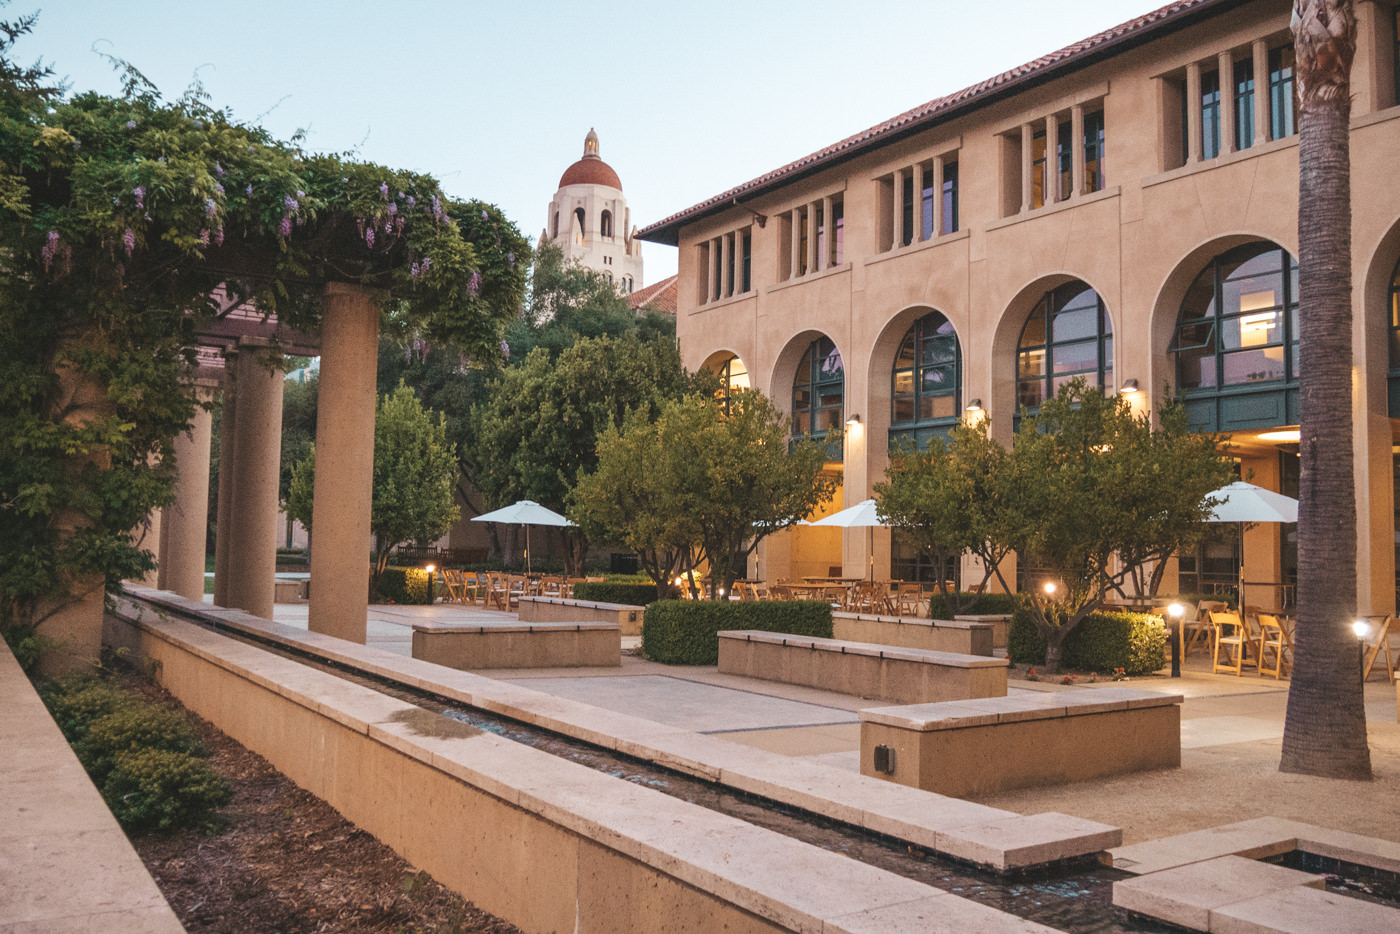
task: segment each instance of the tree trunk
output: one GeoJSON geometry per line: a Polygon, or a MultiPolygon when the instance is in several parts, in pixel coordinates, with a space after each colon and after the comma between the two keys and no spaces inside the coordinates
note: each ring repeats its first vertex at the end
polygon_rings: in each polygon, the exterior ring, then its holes
{"type": "Polygon", "coordinates": [[[1371,771],[1356,639],[1350,628],[1357,607],[1356,510],[1353,467],[1350,165],[1349,161],[1350,69],[1357,38],[1351,0],[1297,0],[1294,10],[1297,86],[1300,99],[1299,157],[1301,465],[1298,535],[1298,618],[1295,637],[1296,656],[1287,709],[1280,770],[1336,778],[1371,779],[1371,771]]]}

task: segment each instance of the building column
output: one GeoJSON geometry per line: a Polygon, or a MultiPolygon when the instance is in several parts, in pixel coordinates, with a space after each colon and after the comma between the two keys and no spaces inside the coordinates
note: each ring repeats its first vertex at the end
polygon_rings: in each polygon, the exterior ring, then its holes
{"type": "Polygon", "coordinates": [[[1268,57],[1268,43],[1261,39],[1252,43],[1252,58],[1254,74],[1254,145],[1261,145],[1269,140],[1270,101],[1268,57]]]}
{"type": "Polygon", "coordinates": [[[944,222],[943,212],[944,202],[943,193],[944,175],[944,156],[934,156],[932,167],[932,216],[931,239],[936,239],[942,235],[944,222]]]}
{"type": "Polygon", "coordinates": [[[1186,103],[1187,143],[1186,164],[1194,164],[1202,160],[1202,110],[1201,87],[1201,65],[1193,62],[1187,66],[1186,81],[1186,103]]]}
{"type": "Polygon", "coordinates": [[[898,249],[904,245],[903,209],[903,195],[905,170],[901,169],[893,173],[894,196],[893,201],[893,249],[898,249]]]}
{"type": "Polygon", "coordinates": [[[238,421],[233,463],[221,463],[221,471],[231,469],[233,489],[229,548],[227,605],[271,620],[274,603],[283,387],[284,373],[269,357],[267,350],[245,343],[238,354],[236,382],[238,421]]]}
{"type": "Polygon", "coordinates": [[[832,255],[834,244],[835,231],[832,210],[833,203],[831,196],[825,196],[821,202],[822,214],[822,226],[824,233],[819,250],[818,260],[821,269],[829,268],[832,263],[832,255]]]}
{"type": "Polygon", "coordinates": [[[1033,192],[1033,161],[1034,127],[1028,123],[1021,126],[1021,140],[1022,164],[1021,169],[1022,185],[1022,199],[1021,214],[1031,211],[1033,192]]]}
{"type": "Polygon", "coordinates": [[[1221,52],[1218,57],[1220,123],[1221,129],[1221,155],[1237,151],[1235,125],[1236,87],[1234,77],[1234,62],[1230,52],[1221,52]]]}
{"type": "MultiPolygon", "coordinates": [[[[165,509],[162,542],[161,588],[198,602],[203,599],[211,451],[212,413],[201,405],[196,410],[188,430],[177,435],[173,442],[177,470],[175,491],[176,501],[165,509]]],[[[196,402],[206,402],[211,390],[197,389],[196,402]]]]}
{"type": "Polygon", "coordinates": [[[1045,117],[1046,152],[1043,165],[1044,203],[1047,206],[1060,201],[1059,180],[1058,131],[1059,122],[1055,114],[1045,117]]]}
{"type": "Polygon", "coordinates": [[[719,256],[719,262],[717,282],[718,286],[717,299],[724,299],[730,295],[729,275],[729,266],[732,248],[730,244],[730,239],[728,235],[722,235],[715,240],[719,256]]]}
{"type": "Polygon", "coordinates": [[[237,417],[237,371],[238,349],[234,347],[225,351],[221,398],[220,469],[216,515],[214,603],[219,606],[228,606],[229,578],[229,562],[232,546],[234,503],[233,465],[235,460],[237,417]]]}
{"type": "Polygon", "coordinates": [[[316,470],[314,483],[309,630],[362,644],[366,641],[374,445],[379,308],[372,289],[335,281],[324,288],[321,332],[322,348],[316,439],[316,470]]]}
{"type": "Polygon", "coordinates": [[[808,274],[818,272],[817,256],[818,252],[817,245],[818,238],[817,233],[817,214],[818,202],[810,202],[807,206],[808,228],[807,259],[808,274]]]}
{"type": "Polygon", "coordinates": [[[1077,198],[1086,191],[1086,175],[1084,133],[1084,110],[1082,105],[1076,103],[1071,110],[1071,185],[1070,198],[1077,198]]]}
{"type": "Polygon", "coordinates": [[[800,258],[801,226],[802,220],[800,208],[794,208],[790,215],[791,219],[789,243],[789,279],[796,279],[800,274],[800,258]]]}

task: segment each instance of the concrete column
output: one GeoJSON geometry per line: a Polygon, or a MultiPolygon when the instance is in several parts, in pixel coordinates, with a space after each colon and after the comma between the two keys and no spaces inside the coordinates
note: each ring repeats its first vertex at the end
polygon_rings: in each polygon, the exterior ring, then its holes
{"type": "Polygon", "coordinates": [[[228,606],[239,608],[257,616],[271,619],[274,601],[283,386],[284,375],[279,367],[271,365],[266,350],[244,345],[237,358],[238,427],[233,463],[221,463],[221,471],[232,468],[233,511],[228,566],[228,606]]]}
{"type": "Polygon", "coordinates": [[[1077,198],[1085,192],[1086,184],[1086,173],[1084,139],[1084,110],[1082,105],[1075,104],[1071,111],[1071,148],[1072,176],[1070,198],[1077,198]]]}
{"type": "Polygon", "coordinates": [[[1186,164],[1192,164],[1202,160],[1202,111],[1201,88],[1201,67],[1199,63],[1192,63],[1187,66],[1186,83],[1186,103],[1187,145],[1186,164]]]}
{"type": "Polygon", "coordinates": [[[228,607],[229,573],[229,560],[232,549],[234,502],[233,466],[235,458],[237,418],[237,348],[225,352],[225,361],[221,405],[220,471],[216,517],[214,604],[228,607]]]}
{"type": "Polygon", "coordinates": [[[1034,127],[1030,124],[1024,124],[1021,128],[1021,152],[1022,158],[1021,175],[1022,203],[1021,212],[1025,213],[1031,211],[1033,183],[1033,147],[1034,127]]]}
{"type": "Polygon", "coordinates": [[[903,187],[905,170],[900,169],[893,173],[894,194],[893,203],[893,230],[894,234],[893,245],[894,250],[899,248],[904,244],[903,211],[903,187]]]}
{"type": "Polygon", "coordinates": [[[818,269],[817,256],[818,252],[817,247],[818,238],[817,233],[817,214],[818,202],[812,202],[807,205],[808,227],[807,260],[807,268],[809,273],[815,273],[818,269]]]}
{"type": "Polygon", "coordinates": [[[323,292],[322,349],[316,443],[316,467],[313,508],[309,629],[313,631],[360,643],[366,642],[369,556],[371,544],[370,518],[373,471],[379,308],[372,290],[344,283],[330,283],[323,292]]]}
{"type": "Polygon", "coordinates": [[[1043,166],[1045,201],[1046,206],[1060,201],[1059,192],[1058,126],[1059,122],[1056,116],[1050,115],[1045,120],[1046,153],[1043,166]]]}
{"type": "Polygon", "coordinates": [[[1220,90],[1221,136],[1221,154],[1236,152],[1235,139],[1235,89],[1233,56],[1228,52],[1221,52],[1218,57],[1218,69],[1220,90]]]}
{"type": "Polygon", "coordinates": [[[732,248],[729,235],[722,235],[715,240],[719,255],[718,293],[716,297],[720,299],[728,297],[730,293],[730,287],[729,266],[732,248]]]}
{"type": "Polygon", "coordinates": [[[942,235],[944,222],[943,211],[944,158],[940,155],[933,158],[932,173],[932,221],[931,238],[936,239],[942,235]]]}
{"type": "Polygon", "coordinates": [[[801,209],[794,209],[791,213],[790,231],[791,229],[789,259],[790,265],[789,269],[790,273],[789,279],[798,277],[800,273],[800,245],[801,209]]]}
{"type": "Polygon", "coordinates": [[[1252,43],[1252,59],[1254,74],[1254,115],[1255,119],[1254,134],[1254,143],[1257,146],[1269,140],[1270,103],[1268,59],[1268,43],[1261,39],[1252,43]]]}
{"type": "Polygon", "coordinates": [[[715,286],[719,261],[719,242],[713,239],[709,242],[708,261],[706,288],[707,301],[712,302],[718,300],[720,296],[715,286]]]}
{"type": "MultiPolygon", "coordinates": [[[[149,571],[138,580],[143,586],[159,587],[160,569],[163,556],[163,526],[162,521],[164,509],[151,509],[145,522],[131,531],[132,540],[138,548],[151,552],[157,563],[157,567],[149,571]]],[[[157,465],[158,459],[153,456],[148,463],[153,467],[157,465]]]]}
{"type": "MultiPolygon", "coordinates": [[[[204,593],[204,579],[211,445],[212,413],[199,406],[187,431],[176,436],[174,446],[177,469],[175,503],[167,507],[162,542],[162,588],[192,600],[201,600],[204,593]]],[[[209,396],[209,390],[197,390],[196,400],[202,402],[209,396]]]]}

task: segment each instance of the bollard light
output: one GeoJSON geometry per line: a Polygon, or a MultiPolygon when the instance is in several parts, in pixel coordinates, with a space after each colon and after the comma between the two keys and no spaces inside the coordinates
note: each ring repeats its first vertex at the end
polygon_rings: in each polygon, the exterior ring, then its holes
{"type": "Polygon", "coordinates": [[[1058,588],[1053,581],[1044,583],[1044,592],[1049,596],[1053,596],[1058,588]]]}
{"type": "Polygon", "coordinates": [[[425,566],[425,571],[430,574],[434,573],[436,569],[435,565],[429,564],[425,566]]]}
{"type": "Polygon", "coordinates": [[[1352,623],[1353,631],[1359,640],[1364,640],[1369,636],[1370,630],[1370,624],[1363,620],[1357,620],[1352,623]]]}
{"type": "Polygon", "coordinates": [[[1175,627],[1169,627],[1169,643],[1171,654],[1171,677],[1181,677],[1181,639],[1182,623],[1185,611],[1184,605],[1178,602],[1174,602],[1168,606],[1168,612],[1175,622],[1175,627]]]}

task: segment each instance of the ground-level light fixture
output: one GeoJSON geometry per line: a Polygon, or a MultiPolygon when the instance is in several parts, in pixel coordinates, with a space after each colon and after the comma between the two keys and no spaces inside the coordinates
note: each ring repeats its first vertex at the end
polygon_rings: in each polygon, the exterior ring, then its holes
{"type": "Polygon", "coordinates": [[[1352,623],[1352,629],[1358,639],[1364,640],[1369,636],[1371,628],[1370,624],[1364,620],[1357,620],[1352,623]]]}
{"type": "Polygon", "coordinates": [[[1043,587],[1045,593],[1049,596],[1053,596],[1057,589],[1057,585],[1052,581],[1047,581],[1043,587]]]}
{"type": "Polygon", "coordinates": [[[425,567],[425,571],[430,574],[434,573],[436,569],[435,564],[427,564],[425,567]]]}
{"type": "Polygon", "coordinates": [[[1168,633],[1169,649],[1171,652],[1171,677],[1180,677],[1181,669],[1180,646],[1181,626],[1185,611],[1185,606],[1178,602],[1174,602],[1167,607],[1168,613],[1174,620],[1175,626],[1168,626],[1168,633]]]}
{"type": "Polygon", "coordinates": [[[1367,644],[1367,640],[1371,632],[1371,625],[1367,620],[1357,619],[1350,625],[1357,638],[1358,654],[1358,673],[1362,680],[1364,689],[1365,673],[1365,651],[1367,644]]]}
{"type": "Polygon", "coordinates": [[[1134,394],[1140,391],[1138,380],[1134,378],[1125,381],[1120,389],[1120,394],[1134,394]]]}
{"type": "Polygon", "coordinates": [[[853,414],[848,417],[845,423],[848,428],[858,427],[861,423],[861,416],[858,414],[853,414]]]}

